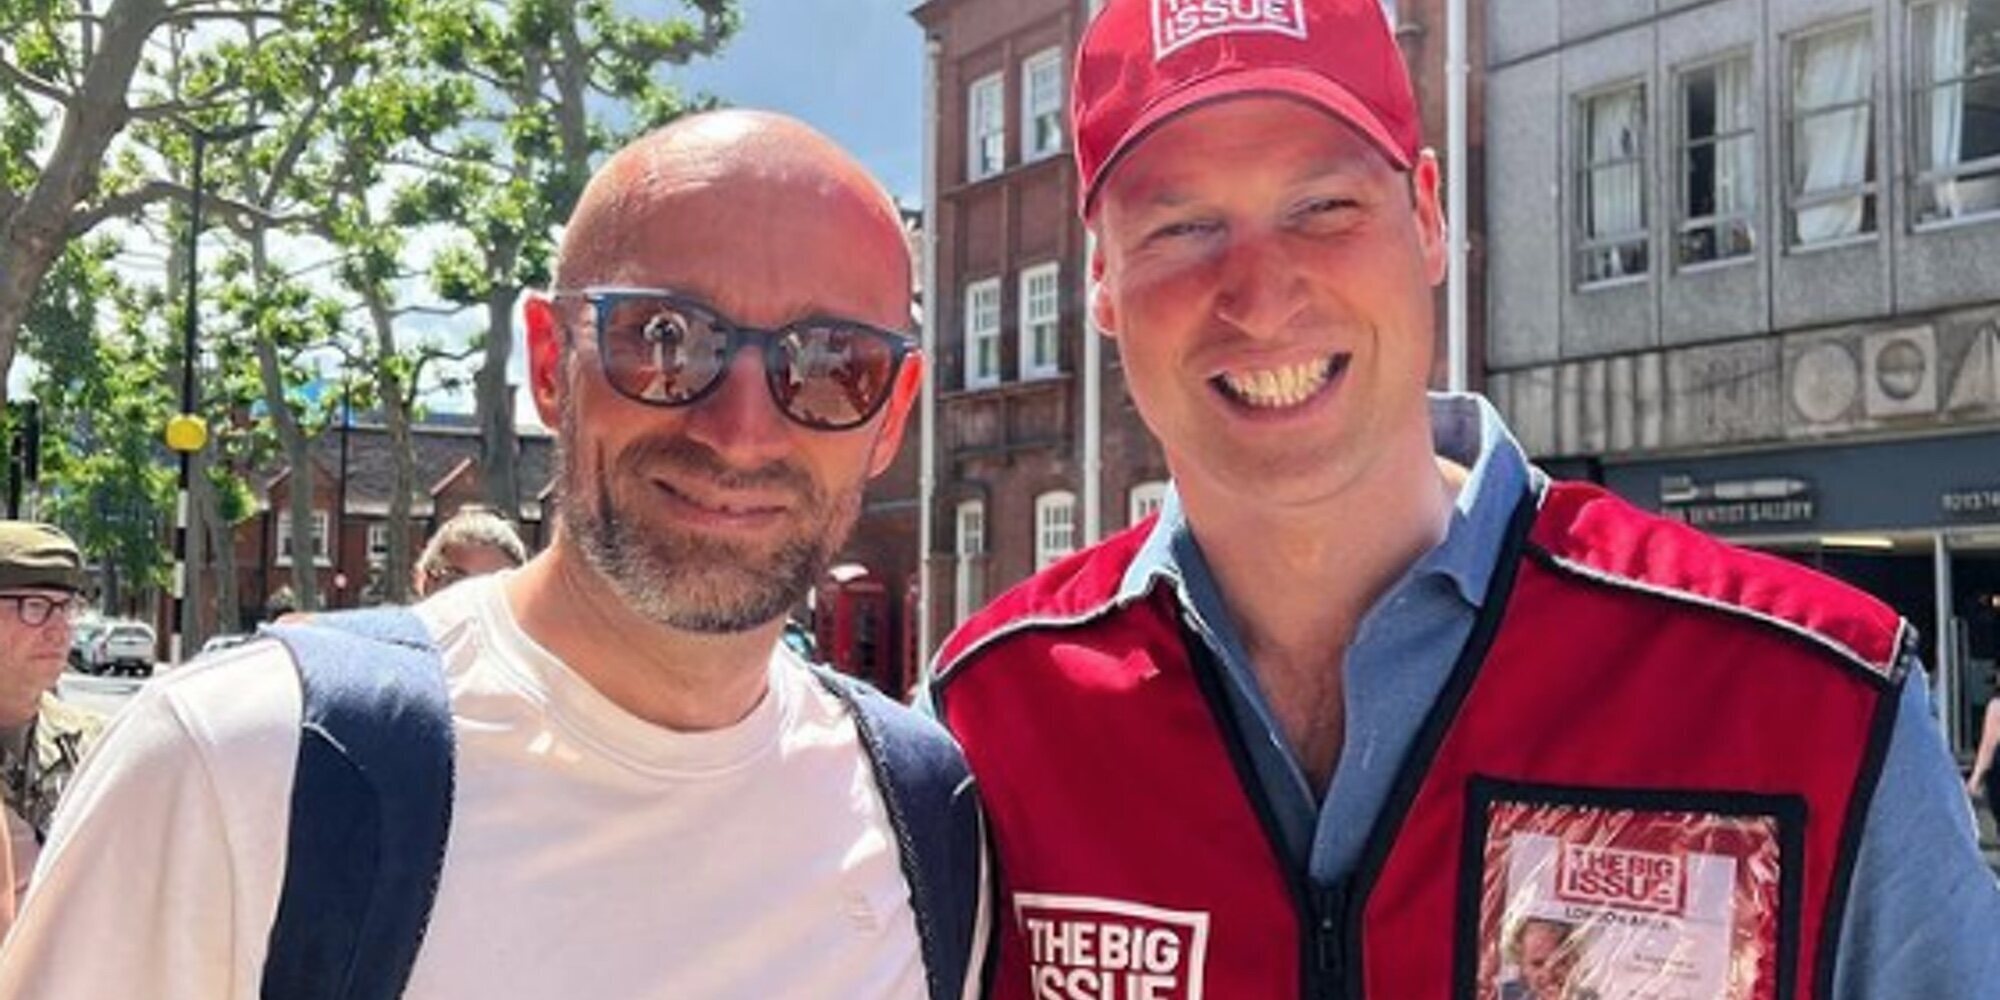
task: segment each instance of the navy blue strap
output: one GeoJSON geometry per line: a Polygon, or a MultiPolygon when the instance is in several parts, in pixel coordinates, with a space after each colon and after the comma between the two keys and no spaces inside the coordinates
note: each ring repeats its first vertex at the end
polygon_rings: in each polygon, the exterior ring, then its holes
{"type": "Polygon", "coordinates": [[[300,677],[304,711],[292,801],[285,877],[261,984],[263,1000],[394,1000],[403,994],[430,917],[449,831],[453,789],[453,732],[441,658],[421,622],[404,608],[387,608],[314,617],[310,622],[267,629],[289,647],[300,677]]]}
{"type": "Polygon", "coordinates": [[[897,837],[904,874],[910,890],[932,1000],[962,1000],[979,943],[984,847],[981,816],[976,787],[957,745],[938,723],[894,702],[869,685],[819,666],[814,669],[823,684],[850,707],[897,837]]]}

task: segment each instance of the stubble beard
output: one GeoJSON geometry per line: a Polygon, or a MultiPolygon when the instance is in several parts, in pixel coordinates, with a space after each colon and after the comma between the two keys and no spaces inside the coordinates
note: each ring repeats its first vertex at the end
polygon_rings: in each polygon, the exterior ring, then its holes
{"type": "Polygon", "coordinates": [[[863,484],[859,481],[829,495],[804,470],[783,462],[752,471],[731,469],[711,449],[684,438],[638,440],[614,456],[598,447],[593,476],[579,470],[577,424],[573,406],[566,398],[561,413],[559,520],[586,560],[630,610],[649,621],[675,629],[702,634],[741,634],[779,619],[802,600],[826,570],[858,518],[863,484]],[[671,468],[682,478],[705,478],[728,488],[777,488],[793,494],[792,528],[773,545],[757,546],[713,537],[672,526],[647,528],[634,502],[615,497],[618,483],[645,483],[647,469],[671,468]]]}

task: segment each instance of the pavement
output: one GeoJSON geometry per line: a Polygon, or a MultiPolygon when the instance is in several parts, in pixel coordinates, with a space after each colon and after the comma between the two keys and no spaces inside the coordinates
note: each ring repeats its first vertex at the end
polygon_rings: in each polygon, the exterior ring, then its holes
{"type": "Polygon", "coordinates": [[[114,715],[142,689],[146,681],[138,678],[102,676],[66,671],[58,681],[58,696],[68,703],[96,711],[107,716],[114,715]]]}

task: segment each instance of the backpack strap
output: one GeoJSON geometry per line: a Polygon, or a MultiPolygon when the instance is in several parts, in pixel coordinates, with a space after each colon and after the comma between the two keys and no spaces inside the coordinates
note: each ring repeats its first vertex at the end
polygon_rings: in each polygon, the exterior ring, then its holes
{"type": "Polygon", "coordinates": [[[279,625],[264,630],[287,645],[299,674],[303,699],[301,738],[292,794],[285,876],[262,979],[262,1000],[394,1000],[403,994],[422,941],[440,878],[452,810],[454,755],[452,722],[440,653],[417,617],[401,607],[315,616],[308,623],[279,625]]]}
{"type": "Polygon", "coordinates": [[[818,680],[849,707],[896,835],[903,872],[908,885],[932,1000],[956,1000],[977,994],[988,934],[984,831],[976,786],[956,742],[936,722],[892,701],[870,685],[821,666],[813,667],[818,680]]]}

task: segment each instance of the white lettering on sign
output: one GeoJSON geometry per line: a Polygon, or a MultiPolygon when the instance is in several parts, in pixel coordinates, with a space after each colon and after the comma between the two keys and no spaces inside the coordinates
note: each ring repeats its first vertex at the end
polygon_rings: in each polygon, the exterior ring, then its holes
{"type": "Polygon", "coordinates": [[[1153,0],[1153,35],[1156,61],[1189,44],[1210,37],[1241,32],[1274,32],[1302,40],[1308,37],[1302,0],[1153,0]]]}
{"type": "Polygon", "coordinates": [[[1028,952],[1030,983],[1034,1000],[1201,1000],[1209,923],[1207,912],[1170,910],[1127,901],[1083,896],[1019,893],[1015,895],[1016,918],[1028,952]]]}

